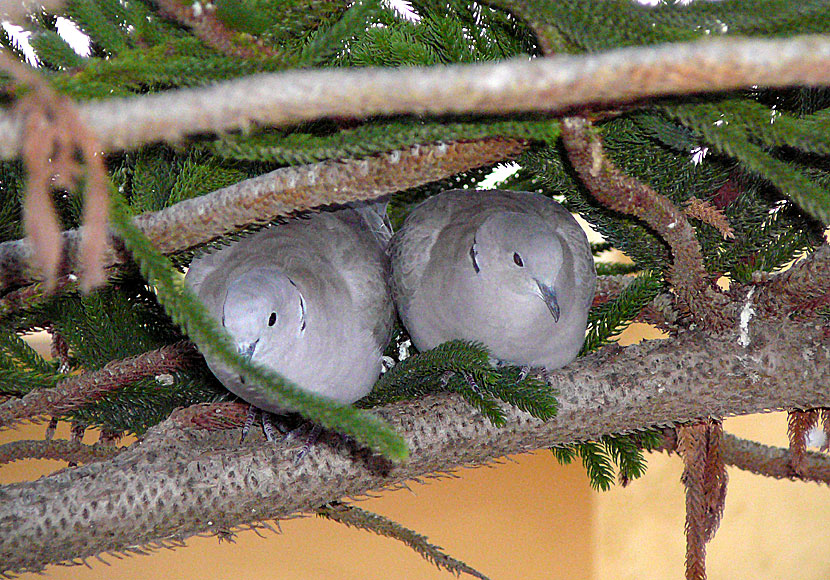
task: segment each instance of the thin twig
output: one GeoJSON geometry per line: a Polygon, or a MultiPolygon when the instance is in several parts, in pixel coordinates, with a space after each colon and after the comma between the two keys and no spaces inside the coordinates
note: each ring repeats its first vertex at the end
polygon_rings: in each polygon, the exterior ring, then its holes
{"type": "Polygon", "coordinates": [[[569,117],[562,121],[562,138],[570,160],[583,182],[594,197],[609,208],[638,217],[643,220],[669,244],[674,258],[670,272],[669,281],[677,294],[680,305],[707,329],[718,331],[730,326],[730,312],[725,309],[729,301],[728,297],[719,291],[704,267],[700,245],[686,216],[666,197],[647,185],[627,175],[617,168],[605,153],[600,135],[585,118],[569,117]]]}
{"type": "MultiPolygon", "coordinates": [[[[628,103],[651,97],[721,91],[758,86],[776,87],[830,85],[830,37],[817,35],[784,39],[732,38],[620,49],[605,53],[574,56],[555,56],[530,61],[514,60],[493,63],[422,68],[380,69],[376,68],[309,70],[265,74],[204,87],[84,104],[80,112],[91,123],[105,151],[128,149],[156,141],[177,142],[190,135],[247,129],[253,125],[279,126],[328,117],[366,118],[378,115],[408,114],[502,114],[532,111],[562,112],[580,106],[628,103]]],[[[10,113],[0,115],[0,158],[19,156],[22,127],[17,117],[10,113]]]]}
{"type": "MultiPolygon", "coordinates": [[[[439,180],[475,168],[490,165],[513,158],[526,149],[528,144],[520,140],[496,138],[418,145],[360,159],[334,160],[295,167],[283,168],[192,199],[186,200],[160,211],[143,214],[134,218],[134,223],[162,253],[175,253],[206,242],[250,224],[268,222],[278,217],[324,205],[376,198],[387,194],[439,180]]],[[[34,280],[37,274],[30,266],[32,251],[23,239],[0,244],[0,291],[14,285],[22,285],[34,280]]],[[[76,266],[75,254],[80,234],[78,230],[63,232],[65,262],[70,270],[76,266]]],[[[105,260],[108,266],[125,261],[128,257],[111,236],[105,260]]]]}
{"type": "Polygon", "coordinates": [[[793,459],[791,451],[785,448],[769,446],[756,442],[742,439],[729,434],[724,434],[723,456],[725,463],[749,472],[777,479],[783,479],[809,481],[830,485],[830,455],[824,453],[810,452],[805,452],[798,473],[793,467],[793,459]]]}
{"type": "Polygon", "coordinates": [[[179,370],[188,364],[197,352],[194,346],[185,340],[177,343],[122,360],[112,361],[100,369],[72,376],[60,382],[53,388],[35,390],[21,398],[8,400],[0,406],[0,429],[8,428],[15,424],[25,421],[32,421],[48,415],[61,415],[99,398],[106,393],[115,390],[142,378],[179,370]]]}
{"type": "Polygon", "coordinates": [[[109,459],[119,454],[124,448],[101,444],[89,445],[77,441],[59,440],[21,440],[0,445],[0,465],[24,459],[51,459],[77,463],[89,463],[109,459]]]}
{"type": "Polygon", "coordinates": [[[249,405],[235,402],[197,404],[186,408],[178,409],[170,415],[170,420],[184,428],[190,427],[199,429],[214,430],[229,429],[241,427],[245,422],[248,412],[249,405]]]}

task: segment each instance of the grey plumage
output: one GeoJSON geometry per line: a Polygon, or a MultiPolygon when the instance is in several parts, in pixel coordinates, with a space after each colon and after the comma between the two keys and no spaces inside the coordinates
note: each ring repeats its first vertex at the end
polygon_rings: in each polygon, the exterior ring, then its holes
{"type": "Polygon", "coordinates": [[[429,198],[414,209],[391,240],[392,290],[400,316],[418,350],[430,349],[445,341],[459,339],[484,343],[497,360],[511,364],[552,369],[564,366],[575,358],[584,340],[588,312],[594,296],[596,276],[592,254],[585,234],[571,214],[558,203],[539,194],[525,192],[452,190],[429,198]]]}
{"type": "MultiPolygon", "coordinates": [[[[382,353],[389,339],[394,320],[394,309],[388,288],[389,262],[384,249],[391,233],[382,229],[385,206],[361,205],[316,213],[265,228],[232,244],[192,260],[185,282],[203,302],[212,316],[226,328],[236,341],[239,352],[279,373],[299,387],[344,404],[352,403],[369,392],[380,373],[382,353]]],[[[282,412],[277,396],[253,384],[248,384],[219,362],[206,358],[213,372],[228,389],[258,408],[272,412],[282,412]]]]}

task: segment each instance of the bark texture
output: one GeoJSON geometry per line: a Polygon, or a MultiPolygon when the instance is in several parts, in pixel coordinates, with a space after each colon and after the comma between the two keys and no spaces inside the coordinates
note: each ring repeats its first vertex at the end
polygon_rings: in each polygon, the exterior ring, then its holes
{"type": "MultiPolygon", "coordinates": [[[[830,38],[814,35],[785,39],[725,38],[694,42],[620,49],[601,54],[549,57],[530,61],[512,60],[496,63],[420,68],[292,71],[248,77],[204,88],[175,90],[163,93],[80,104],[81,115],[93,128],[105,151],[114,151],[160,141],[176,143],[190,135],[246,129],[254,125],[282,126],[331,116],[361,118],[382,115],[430,113],[434,115],[460,113],[562,112],[579,106],[629,103],[647,97],[724,91],[752,87],[820,86],[830,84],[830,38]]],[[[22,127],[18,116],[0,113],[0,158],[19,156],[22,127]]]]}
{"type": "MultiPolygon", "coordinates": [[[[447,178],[458,173],[512,159],[526,149],[527,144],[519,139],[487,138],[470,141],[418,145],[362,159],[335,160],[295,167],[286,167],[174,205],[163,210],[143,214],[134,218],[134,223],[162,253],[171,254],[207,242],[251,224],[265,224],[279,217],[325,205],[370,199],[447,178]]],[[[33,264],[33,250],[25,239],[0,243],[0,291],[37,280],[39,275],[33,264]]],[[[63,256],[61,274],[77,271],[82,229],[62,232],[63,256]]],[[[110,237],[104,260],[107,266],[127,261],[128,256],[117,239],[110,237]]]]}
{"type": "Polygon", "coordinates": [[[394,486],[409,480],[463,466],[483,464],[501,456],[658,425],[786,408],[830,407],[830,343],[821,324],[789,321],[754,320],[745,331],[749,344],[740,346],[736,330],[716,338],[700,331],[684,331],[671,340],[647,342],[625,348],[609,348],[580,360],[553,375],[560,393],[560,413],[547,423],[512,408],[506,410],[507,426],[496,428],[456,396],[435,396],[376,410],[404,436],[412,452],[407,464],[392,464],[327,436],[296,465],[296,449],[255,440],[240,446],[237,431],[182,430],[171,419],[154,428],[142,441],[109,461],[68,470],[34,481],[0,488],[0,559],[7,573],[40,570],[48,563],[91,557],[99,553],[127,551],[138,545],[163,546],[202,532],[222,533],[230,529],[311,510],[332,501],[394,486]]]}

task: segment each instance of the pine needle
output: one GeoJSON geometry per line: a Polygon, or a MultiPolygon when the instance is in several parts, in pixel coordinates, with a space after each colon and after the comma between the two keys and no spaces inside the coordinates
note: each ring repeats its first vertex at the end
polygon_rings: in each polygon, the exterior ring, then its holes
{"type": "Polygon", "coordinates": [[[370,531],[379,535],[395,539],[403,543],[427,560],[438,567],[449,571],[458,576],[463,573],[484,580],[490,579],[463,562],[448,555],[439,547],[428,542],[426,537],[406,528],[395,522],[383,516],[362,509],[357,507],[335,502],[320,508],[317,513],[322,517],[341,523],[347,526],[370,531]]]}

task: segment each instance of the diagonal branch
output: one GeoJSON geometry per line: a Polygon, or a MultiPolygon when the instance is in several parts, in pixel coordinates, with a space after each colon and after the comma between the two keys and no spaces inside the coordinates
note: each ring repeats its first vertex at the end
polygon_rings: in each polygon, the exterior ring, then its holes
{"type": "Polygon", "coordinates": [[[191,28],[195,35],[208,45],[220,52],[241,58],[251,58],[265,56],[279,56],[272,48],[261,44],[255,44],[252,39],[247,45],[240,41],[243,36],[238,32],[230,29],[215,15],[216,7],[209,2],[184,3],[178,0],[155,0],[158,8],[162,15],[177,21],[191,28]]]}
{"type": "Polygon", "coordinates": [[[669,244],[674,260],[670,270],[669,280],[678,297],[680,304],[699,322],[711,330],[721,330],[730,324],[730,313],[724,309],[729,301],[728,297],[718,291],[711,276],[705,270],[700,247],[694,231],[685,214],[666,197],[647,185],[627,175],[615,166],[606,154],[598,131],[584,118],[570,117],[562,121],[562,137],[569,159],[585,185],[596,199],[611,209],[640,218],[669,244]]]}
{"type": "Polygon", "coordinates": [[[122,360],[112,361],[99,370],[84,372],[61,381],[53,388],[35,390],[21,398],[8,400],[0,405],[0,429],[8,428],[20,422],[36,420],[48,415],[62,415],[99,398],[108,392],[118,389],[141,378],[179,370],[189,363],[197,353],[195,347],[187,341],[183,341],[122,360]]]}
{"type": "MultiPolygon", "coordinates": [[[[499,138],[486,138],[477,140],[418,145],[360,159],[333,160],[301,166],[282,168],[199,197],[183,201],[161,211],[146,213],[134,218],[134,222],[160,251],[169,254],[204,243],[248,225],[268,223],[278,217],[324,205],[376,198],[391,193],[437,181],[471,169],[490,165],[513,158],[528,147],[525,141],[499,138]]],[[[32,252],[24,240],[0,243],[0,290],[34,281],[37,275],[31,265],[32,252]]],[[[71,230],[63,233],[64,261],[70,272],[76,268],[80,230],[71,230]]],[[[125,261],[127,256],[118,243],[111,239],[105,260],[108,266],[125,261]]]]}
{"type": "Polygon", "coordinates": [[[588,355],[551,375],[560,394],[560,412],[555,418],[543,422],[513,408],[505,408],[506,427],[496,428],[457,396],[433,396],[376,410],[407,440],[411,452],[409,462],[397,465],[352,449],[336,436],[326,436],[296,465],[296,450],[285,443],[267,444],[260,437],[240,447],[236,431],[183,429],[168,420],[150,431],[144,440],[108,462],[96,463],[36,481],[0,487],[0,560],[9,571],[38,570],[49,563],[210,531],[222,530],[311,510],[334,500],[363,495],[372,490],[398,486],[404,481],[463,465],[479,465],[502,456],[582,440],[595,440],[603,435],[718,416],[759,412],[787,407],[808,408],[830,406],[830,347],[817,325],[789,320],[770,322],[751,320],[752,341],[742,348],[735,334],[715,338],[702,331],[683,331],[674,339],[650,342],[588,355]],[[809,347],[809,362],[801,355],[809,347]]]}
{"type": "MultiPolygon", "coordinates": [[[[494,63],[423,68],[380,69],[376,68],[290,71],[234,80],[206,87],[83,104],[79,108],[108,152],[160,141],[176,143],[191,135],[246,129],[253,125],[282,126],[329,117],[367,118],[378,115],[409,114],[504,114],[514,112],[563,112],[580,106],[630,103],[650,97],[724,91],[755,86],[781,87],[830,85],[830,37],[815,35],[783,39],[748,39],[726,38],[695,42],[619,49],[605,53],[574,56],[555,56],[530,61],[514,60],[494,63]]],[[[15,158],[20,152],[22,126],[17,116],[7,113],[0,115],[0,158],[15,158]]]]}
{"type": "Polygon", "coordinates": [[[760,312],[769,316],[778,316],[793,312],[803,316],[823,306],[830,306],[830,287],[827,283],[830,278],[830,246],[825,244],[788,270],[762,283],[755,296],[754,305],[760,312]]]}
{"type": "Polygon", "coordinates": [[[463,562],[449,556],[438,546],[429,543],[426,537],[402,526],[396,522],[385,517],[354,506],[337,502],[333,502],[317,510],[318,515],[343,524],[347,526],[370,531],[382,536],[393,538],[405,544],[431,563],[442,569],[448,570],[458,576],[464,573],[482,580],[489,580],[487,577],[463,562]]]}

